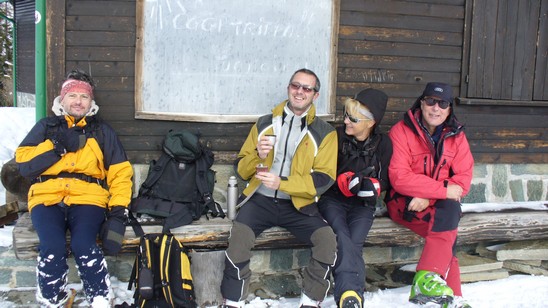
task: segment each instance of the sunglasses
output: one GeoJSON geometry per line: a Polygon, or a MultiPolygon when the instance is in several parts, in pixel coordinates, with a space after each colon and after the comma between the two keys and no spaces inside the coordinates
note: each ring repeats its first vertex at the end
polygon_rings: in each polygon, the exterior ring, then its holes
{"type": "Polygon", "coordinates": [[[434,106],[436,103],[442,109],[446,109],[450,106],[450,102],[444,100],[440,100],[429,97],[427,98],[423,98],[423,100],[427,106],[434,106]]]}
{"type": "Polygon", "coordinates": [[[300,88],[302,88],[303,92],[308,93],[306,94],[311,93],[316,91],[316,89],[312,87],[304,85],[302,85],[299,83],[295,82],[291,82],[289,85],[289,86],[291,89],[296,91],[297,90],[300,88]]]}
{"type": "Polygon", "coordinates": [[[348,118],[352,123],[359,123],[361,121],[366,121],[371,119],[362,119],[354,117],[349,114],[345,111],[344,114],[344,118],[348,118]]]}

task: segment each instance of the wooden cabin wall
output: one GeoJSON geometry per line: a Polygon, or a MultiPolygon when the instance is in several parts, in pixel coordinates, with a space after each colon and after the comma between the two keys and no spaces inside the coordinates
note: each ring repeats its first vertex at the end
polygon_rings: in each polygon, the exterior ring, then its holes
{"type": "MultiPolygon", "coordinates": [[[[461,75],[463,71],[463,51],[467,47],[465,37],[466,0],[375,1],[371,0],[341,0],[339,21],[337,91],[337,118],[333,125],[341,124],[342,100],[369,86],[384,90],[391,99],[381,128],[386,132],[413,103],[428,81],[439,81],[451,84],[455,94],[461,93],[461,75]]],[[[48,96],[50,103],[58,93],[64,74],[75,67],[91,72],[97,83],[96,100],[100,107],[99,113],[117,132],[132,163],[147,163],[158,156],[162,139],[168,129],[187,128],[200,133],[203,139],[215,151],[217,163],[228,163],[233,161],[252,124],[248,123],[196,123],[134,119],[135,53],[136,31],[136,1],[100,1],[68,0],[48,2],[49,18],[54,18],[48,27],[49,68],[53,68],[48,76],[48,96]]],[[[548,163],[548,146],[546,128],[547,108],[534,106],[468,105],[455,104],[455,111],[459,119],[464,123],[476,161],[486,163],[548,163]]]]}

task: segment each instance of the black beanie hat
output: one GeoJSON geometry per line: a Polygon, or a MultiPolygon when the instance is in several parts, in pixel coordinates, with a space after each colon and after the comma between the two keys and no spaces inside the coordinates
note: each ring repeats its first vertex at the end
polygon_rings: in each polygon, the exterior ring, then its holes
{"type": "Polygon", "coordinates": [[[373,115],[376,123],[380,123],[384,115],[387,106],[388,96],[383,92],[379,90],[370,88],[363,90],[356,95],[355,99],[357,100],[370,111],[373,115]]]}

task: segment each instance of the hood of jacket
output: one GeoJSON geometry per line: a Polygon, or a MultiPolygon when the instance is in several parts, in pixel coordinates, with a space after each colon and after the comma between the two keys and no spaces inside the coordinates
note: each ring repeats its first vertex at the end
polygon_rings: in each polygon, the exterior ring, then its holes
{"type": "MultiPolygon", "coordinates": [[[[54,100],[53,102],[52,109],[51,109],[56,116],[67,115],[68,115],[61,103],[60,96],[57,96],[54,100]]],[[[99,107],[94,100],[92,100],[90,109],[86,115],[83,117],[95,115],[98,113],[99,107]]]]}

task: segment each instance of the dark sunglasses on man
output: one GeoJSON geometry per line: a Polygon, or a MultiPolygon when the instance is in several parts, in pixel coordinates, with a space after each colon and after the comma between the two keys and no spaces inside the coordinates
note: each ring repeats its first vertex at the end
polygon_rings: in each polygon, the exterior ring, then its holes
{"type": "Polygon", "coordinates": [[[431,107],[435,105],[436,103],[442,109],[446,109],[450,106],[450,102],[443,100],[436,99],[431,97],[425,97],[421,100],[424,101],[426,105],[431,107]]]}

